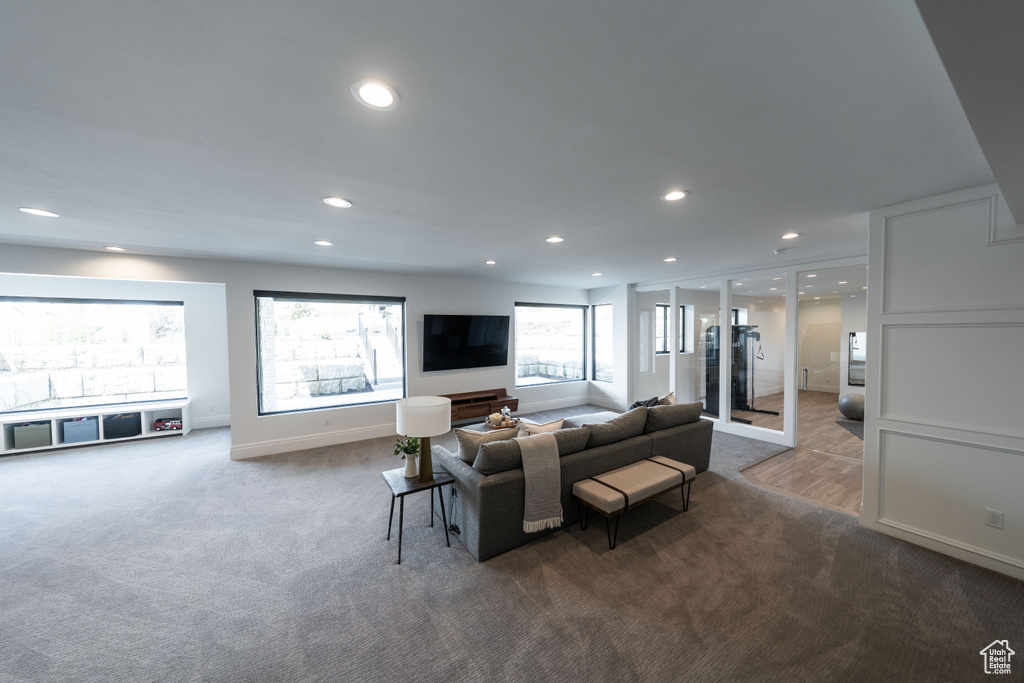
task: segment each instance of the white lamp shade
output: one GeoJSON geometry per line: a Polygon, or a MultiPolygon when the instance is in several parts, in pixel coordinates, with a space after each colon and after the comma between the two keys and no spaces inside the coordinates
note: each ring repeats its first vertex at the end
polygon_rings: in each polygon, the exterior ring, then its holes
{"type": "Polygon", "coordinates": [[[396,402],[396,430],[399,435],[414,437],[427,437],[440,435],[449,431],[451,427],[451,399],[433,396],[421,396],[401,399],[396,402]]]}

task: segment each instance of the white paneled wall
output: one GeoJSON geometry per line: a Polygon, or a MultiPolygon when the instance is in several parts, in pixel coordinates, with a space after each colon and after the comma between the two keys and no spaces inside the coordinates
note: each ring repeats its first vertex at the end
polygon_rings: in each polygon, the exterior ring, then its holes
{"type": "Polygon", "coordinates": [[[869,245],[868,368],[862,525],[1024,579],[1024,268],[1024,226],[1015,225],[995,184],[900,205],[872,212],[869,245]],[[987,510],[1003,513],[1003,529],[986,525],[987,510]]]}

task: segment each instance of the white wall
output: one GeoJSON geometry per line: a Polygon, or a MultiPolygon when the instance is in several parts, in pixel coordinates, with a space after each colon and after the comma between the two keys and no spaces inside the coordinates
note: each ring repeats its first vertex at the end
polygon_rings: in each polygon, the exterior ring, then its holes
{"type": "Polygon", "coordinates": [[[808,368],[808,390],[838,393],[840,389],[840,359],[842,320],[840,299],[824,299],[819,301],[809,300],[801,301],[799,305],[799,347],[798,364],[801,369],[808,368]]]}
{"type": "Polygon", "coordinates": [[[995,184],[877,210],[871,213],[868,318],[868,353],[864,463],[864,501],[860,520],[864,526],[1024,579],[1024,369],[1024,225],[1014,225],[995,184]],[[1004,513],[1003,530],[984,525],[987,507],[1004,513]]]}
{"type": "MultiPolygon", "coordinates": [[[[512,315],[515,301],[588,305],[588,291],[528,285],[407,276],[384,273],[209,260],[152,257],[12,246],[0,249],[0,272],[49,274],[123,280],[223,283],[225,300],[232,458],[244,458],[394,434],[394,404],[386,403],[258,417],[257,410],[254,290],[399,296],[405,297],[408,329],[408,395],[422,395],[505,387],[520,399],[520,411],[550,409],[588,402],[590,382],[584,381],[515,389],[514,338],[510,342],[510,364],[499,368],[422,373],[421,368],[422,321],[424,313],[468,313],[512,315]]],[[[201,408],[209,401],[197,399],[201,408]]]]}
{"type": "MultiPolygon", "coordinates": [[[[38,297],[159,300],[184,302],[188,394],[193,403],[193,424],[196,429],[230,424],[230,397],[228,387],[228,349],[226,331],[225,289],[223,284],[178,282],[162,282],[30,275],[0,272],[0,294],[7,296],[33,296],[38,297]]],[[[0,268],[8,269],[13,265],[0,258],[0,268]]],[[[12,247],[3,247],[3,258],[11,254],[12,247]]]]}

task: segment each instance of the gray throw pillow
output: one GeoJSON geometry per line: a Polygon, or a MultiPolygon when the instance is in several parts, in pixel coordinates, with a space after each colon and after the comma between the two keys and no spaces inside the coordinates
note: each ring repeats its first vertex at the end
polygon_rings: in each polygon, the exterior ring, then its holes
{"type": "Polygon", "coordinates": [[[661,405],[649,408],[644,432],[645,434],[697,421],[703,412],[703,405],[701,401],[689,403],[670,405],[661,405]]]}
{"type": "Polygon", "coordinates": [[[636,401],[629,405],[627,410],[631,410],[641,406],[650,407],[659,405],[660,398],[656,396],[645,400],[640,400],[636,401]]]}
{"type": "Polygon", "coordinates": [[[602,423],[615,418],[623,413],[609,411],[580,415],[564,418],[563,423],[563,428],[577,428],[586,425],[598,423],[602,423]]]}
{"type": "MultiPolygon", "coordinates": [[[[522,467],[522,457],[519,445],[514,439],[487,443],[480,447],[478,455],[473,463],[473,467],[485,475],[489,475],[522,467]]],[[[584,428],[564,429],[552,432],[557,444],[560,457],[583,450],[586,446],[589,435],[589,429],[584,428]]]]}
{"type": "Polygon", "coordinates": [[[641,406],[622,414],[615,418],[603,423],[587,425],[590,431],[587,448],[591,448],[621,441],[642,434],[646,425],[648,408],[641,406]]]}
{"type": "Polygon", "coordinates": [[[492,430],[485,432],[456,428],[454,433],[458,442],[458,457],[468,464],[472,464],[476,458],[481,446],[490,442],[511,439],[517,436],[518,428],[492,430]]]}

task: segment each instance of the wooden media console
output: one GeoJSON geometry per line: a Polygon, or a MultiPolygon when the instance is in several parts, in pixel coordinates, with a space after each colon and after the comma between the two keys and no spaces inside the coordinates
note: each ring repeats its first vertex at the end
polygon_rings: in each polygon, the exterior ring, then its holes
{"type": "Polygon", "coordinates": [[[507,406],[512,412],[518,409],[518,399],[508,395],[504,388],[443,395],[451,400],[451,421],[457,421],[484,417],[496,412],[500,412],[502,408],[507,406]]]}

